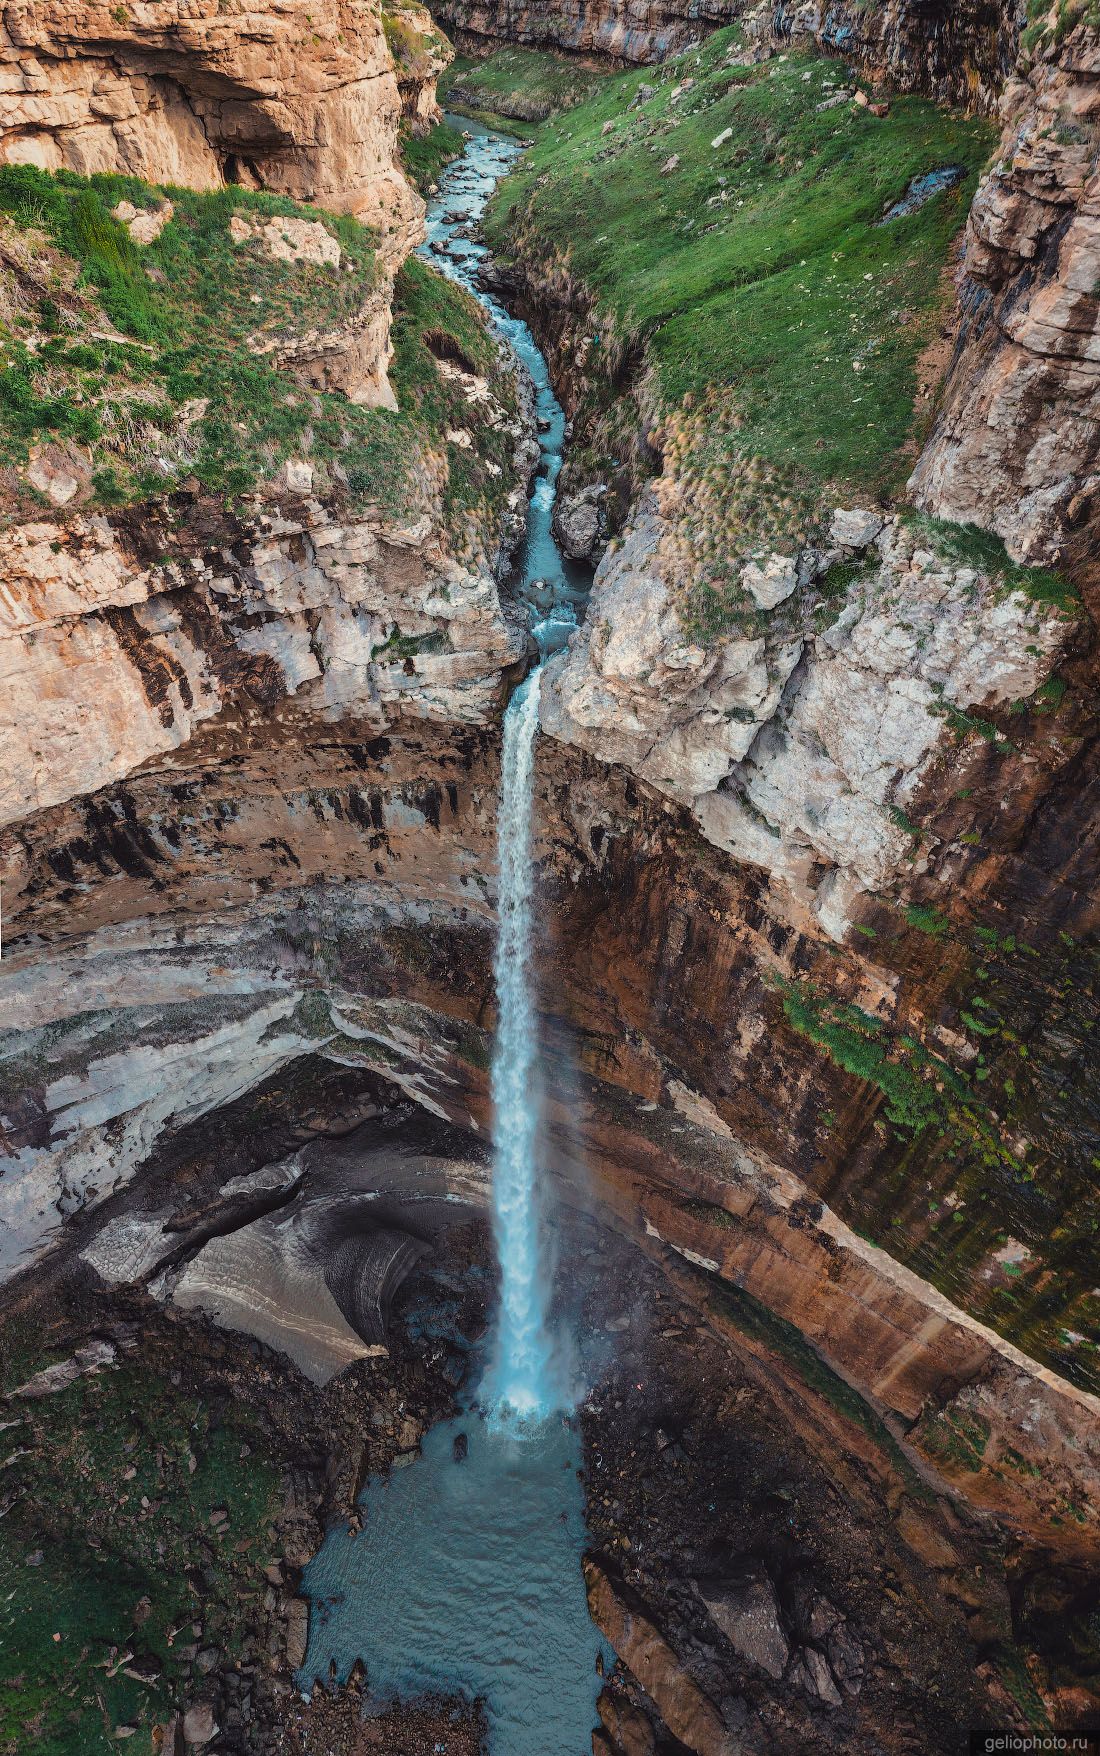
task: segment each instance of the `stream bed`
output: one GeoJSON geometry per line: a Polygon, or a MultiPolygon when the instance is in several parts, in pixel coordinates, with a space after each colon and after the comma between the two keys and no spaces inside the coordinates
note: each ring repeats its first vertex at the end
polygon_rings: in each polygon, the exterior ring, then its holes
{"type": "Polygon", "coordinates": [[[587,601],[591,585],[591,567],[563,557],[553,536],[552,519],[566,433],[566,416],[551,386],[547,363],[526,321],[512,314],[478,283],[478,270],[489,254],[476,232],[493,190],[524,150],[518,141],[458,115],[447,115],[446,120],[469,136],[465,152],[442,171],[438,191],[429,203],[426,240],[417,252],[432,266],[471,292],[488,312],[494,327],[512,349],[533,383],[541,458],[528,507],[527,531],[512,588],[528,608],[531,625],[544,655],[566,644],[587,601]]]}

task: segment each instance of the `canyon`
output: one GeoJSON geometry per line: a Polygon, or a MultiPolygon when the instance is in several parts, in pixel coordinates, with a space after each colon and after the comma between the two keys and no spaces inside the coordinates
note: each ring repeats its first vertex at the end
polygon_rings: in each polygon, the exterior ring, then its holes
{"type": "MultiPolygon", "coordinates": [[[[592,1750],[602,1756],[767,1749],[942,1750],[965,1724],[1072,1728],[1095,1720],[1100,1471],[1096,764],[1100,37],[1088,8],[742,5],[542,12],[510,5],[308,11],[292,0],[266,13],[230,6],[8,7],[0,31],[0,266],[5,357],[24,389],[4,400],[2,597],[3,1255],[14,1592],[38,1591],[37,1529],[78,1651],[86,1576],[59,1553],[117,1516],[137,1554],[90,1733],[159,1751],[482,1748],[477,1705],[429,1702],[360,1721],[362,1676],[303,1700],[306,1562],[375,1477],[405,1466],[470,1387],[493,1296],[489,1241],[503,713],[536,654],[527,586],[560,440],[494,310],[530,325],[569,423],[552,528],[576,580],[577,626],[541,666],[531,791],[536,904],[531,952],[548,1209],[559,1239],[554,1315],[577,1334],[590,1612],[609,1651],[592,1750]],[[745,373],[683,389],[671,276],[649,318],[613,301],[617,181],[638,161],[697,259],[741,202],[762,237],[736,106],[769,103],[760,176],[835,166],[832,127],[856,131],[908,199],[910,151],[941,170],[940,126],[973,158],[944,189],[941,254],[874,319],[907,338],[896,468],[810,469],[818,431],[869,424],[852,404],[815,410],[789,470],[745,373]],[[464,56],[453,100],[477,111],[481,60],[503,44],[574,56],[595,82],[574,110],[517,91],[493,115],[534,128],[468,262],[459,205],[478,124],[440,112],[447,32],[464,56]],[[151,1514],[187,1491],[205,1527],[193,1541],[151,1514]],[[426,178],[434,227],[406,169],[453,129],[426,178]],[[77,1399],[72,1477],[50,1462],[77,1399]],[[186,1592],[161,1606],[157,1540],[186,1592]],[[191,1656],[143,1638],[164,1613],[191,1656]],[[564,238],[555,199],[591,205],[564,238]]],[[[872,406],[887,344],[857,339],[881,260],[852,272],[844,373],[872,406]]],[[[79,1701],[80,1660],[3,1737],[48,1727],[47,1750],[77,1748],[54,1698],[79,1701]]],[[[799,216],[796,248],[739,273],[749,291],[808,268],[799,216]]],[[[918,245],[883,240],[881,277],[897,287],[918,245]]],[[[831,295],[807,273],[791,311],[831,295]]]]}

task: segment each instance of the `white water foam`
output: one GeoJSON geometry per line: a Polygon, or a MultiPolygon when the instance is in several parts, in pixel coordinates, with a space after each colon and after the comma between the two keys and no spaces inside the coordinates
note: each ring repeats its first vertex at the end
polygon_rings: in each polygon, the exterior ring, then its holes
{"type": "Polygon", "coordinates": [[[547,1317],[549,1296],[542,1256],[538,1167],[540,1111],[536,1087],[537,1027],[530,986],[533,874],[531,847],[532,784],[541,677],[536,669],[514,694],[504,718],[501,793],[498,810],[499,926],[494,966],[499,1020],[494,1045],[491,1084],[494,1113],[494,1232],[501,1276],[499,1317],[487,1390],[497,1413],[530,1421],[564,1405],[555,1385],[547,1317]]]}

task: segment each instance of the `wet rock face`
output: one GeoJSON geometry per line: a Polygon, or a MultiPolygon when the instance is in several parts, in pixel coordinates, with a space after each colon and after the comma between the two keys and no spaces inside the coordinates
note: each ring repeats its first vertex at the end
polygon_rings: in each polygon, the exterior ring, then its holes
{"type": "MultiPolygon", "coordinates": [[[[361,745],[293,733],[270,749],[244,734],[207,765],[196,739],[188,771],[138,774],[95,798],[46,811],[12,835],[9,936],[4,960],[9,1173],[0,1184],[10,1273],[66,1246],[105,1279],[158,1280],[166,1264],[165,1217],[146,1195],[146,1170],[228,1106],[301,1069],[344,1069],[387,1082],[430,1113],[482,1134],[488,1125],[497,738],[488,728],[449,733],[409,722],[361,745]]],[[[975,1285],[964,1260],[946,1296],[896,1259],[868,1243],[860,1190],[888,1188],[905,1151],[874,1125],[877,1101],[787,1029],[777,981],[832,982],[891,1020],[897,977],[853,950],[834,966],[815,923],[795,928],[783,892],[701,842],[682,812],[629,776],[546,740],[540,748],[538,821],[547,901],[540,946],[549,1128],[567,1200],[593,1201],[659,1259],[699,1278],[699,1298],[717,1284],[743,1287],[897,1415],[968,1494],[1024,1527],[1046,1531],[1059,1504],[1090,1505],[1097,1473],[1095,1404],[974,1321],[975,1285]],[[824,1155],[815,1118],[830,1109],[847,1119],[824,1155]],[[984,1456],[959,1450],[956,1432],[979,1434],[984,1456]],[[1041,1442],[1041,1469],[1004,1468],[1010,1452],[1030,1462],[1041,1442]]],[[[182,1302],[210,1310],[229,1297],[263,1315],[265,1341],[311,1305],[327,1309],[324,1371],[364,1349],[345,1316],[364,1323],[410,1259],[404,1226],[375,1208],[370,1228],[390,1235],[306,1287],[296,1246],[305,1236],[278,1214],[235,1220],[235,1243],[207,1243],[180,1280],[182,1302]]],[[[930,940],[926,972],[905,991],[905,1026],[926,1036],[943,1016],[939,943],[930,940]]],[[[928,1159],[913,1201],[954,1191],[958,1171],[928,1159]]],[[[1067,1541],[1088,1545],[1093,1532],[1060,1516],[1067,1541]]]]}
{"type": "Polygon", "coordinates": [[[1099,578],[1096,537],[1100,468],[1100,184],[1096,153],[1096,128],[1100,113],[1100,36],[1080,25],[1006,88],[1001,105],[1004,127],[999,158],[975,198],[968,226],[959,292],[958,333],[941,412],[911,482],[919,503],[944,517],[996,530],[1016,558],[1068,567],[1095,593],[1099,578]]]}
{"type": "MultiPolygon", "coordinates": [[[[360,217],[381,229],[396,263],[420,233],[424,205],[395,166],[397,131],[404,103],[378,12],[358,0],[345,0],[320,18],[301,0],[265,14],[234,3],[158,6],[148,15],[102,4],[55,4],[16,5],[5,15],[6,33],[0,53],[7,95],[0,137],[0,160],[80,172],[123,171],[157,182],[209,189],[232,181],[271,189],[360,217]]],[[[433,88],[435,68],[429,65],[419,83],[433,88]]]]}

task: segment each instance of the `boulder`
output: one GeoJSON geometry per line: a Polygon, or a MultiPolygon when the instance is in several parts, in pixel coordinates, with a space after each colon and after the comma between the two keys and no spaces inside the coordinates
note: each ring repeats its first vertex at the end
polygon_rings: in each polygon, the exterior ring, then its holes
{"type": "Polygon", "coordinates": [[[210,1742],[218,1733],[219,1727],[215,1719],[213,1707],[208,1701],[201,1701],[194,1704],[185,1711],[183,1722],[183,1733],[186,1744],[193,1748],[201,1748],[210,1742]]]}
{"type": "Polygon", "coordinates": [[[697,1589],[714,1623],[738,1655],[774,1679],[782,1676],[789,1660],[789,1645],[781,1622],[778,1601],[770,1578],[762,1567],[750,1566],[725,1581],[697,1585],[697,1589]]]}
{"type": "Polygon", "coordinates": [[[575,494],[560,496],[555,506],[554,528],[559,544],[566,556],[572,559],[590,559],[600,543],[601,527],[598,498],[604,490],[589,488],[575,494]]]}
{"type": "Polygon", "coordinates": [[[798,584],[797,558],[774,553],[760,561],[752,561],[742,570],[741,581],[760,609],[772,609],[792,595],[798,584]]]}
{"type": "Polygon", "coordinates": [[[834,545],[855,548],[864,548],[873,542],[883,530],[885,521],[880,514],[868,510],[838,508],[834,511],[830,527],[830,540],[834,545]]]}
{"type": "Polygon", "coordinates": [[[127,200],[121,201],[113,210],[114,217],[120,220],[126,227],[132,239],[139,245],[147,245],[155,241],[173,216],[174,210],[172,202],[165,198],[156,209],[139,209],[127,200]]]}
{"type": "Polygon", "coordinates": [[[842,1699],[823,1654],[811,1645],[797,1653],[788,1674],[788,1681],[802,1692],[828,1706],[835,1707],[842,1705],[842,1699]]]}

